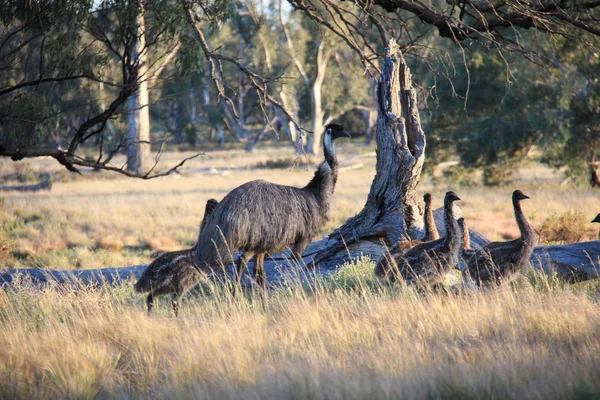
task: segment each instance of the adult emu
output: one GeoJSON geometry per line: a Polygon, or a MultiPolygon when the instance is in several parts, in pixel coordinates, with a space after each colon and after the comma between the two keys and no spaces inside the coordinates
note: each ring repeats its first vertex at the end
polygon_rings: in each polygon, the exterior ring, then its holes
{"type": "Polygon", "coordinates": [[[205,227],[199,235],[195,260],[197,268],[204,270],[210,270],[233,262],[233,252],[237,250],[242,252],[237,262],[235,288],[239,286],[242,273],[251,258],[255,256],[254,275],[256,282],[262,289],[266,289],[266,279],[263,264],[266,255],[280,252],[291,246],[294,258],[300,261],[303,251],[327,221],[334,188],[337,180],[338,166],[333,144],[335,139],[350,136],[341,125],[330,124],[325,127],[323,139],[325,161],[321,163],[310,182],[302,188],[280,185],[260,180],[251,181],[234,189],[224,197],[206,223],[205,227]]]}

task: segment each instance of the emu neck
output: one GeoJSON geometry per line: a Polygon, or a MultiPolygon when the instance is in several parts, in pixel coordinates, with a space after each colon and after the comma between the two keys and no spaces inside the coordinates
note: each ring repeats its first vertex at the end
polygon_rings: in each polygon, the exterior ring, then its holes
{"type": "Polygon", "coordinates": [[[332,139],[330,135],[325,135],[323,143],[324,152],[325,160],[330,167],[336,180],[337,178],[337,172],[338,164],[332,139]]]}
{"type": "Polygon", "coordinates": [[[325,135],[324,142],[324,149],[325,161],[320,164],[314,176],[305,189],[312,191],[320,202],[322,206],[328,205],[332,197],[337,180],[338,170],[338,164],[330,135],[325,135]]]}
{"type": "Polygon", "coordinates": [[[433,214],[430,200],[425,205],[425,229],[424,240],[428,241],[435,240],[439,239],[439,235],[433,216],[433,214]]]}
{"type": "Polygon", "coordinates": [[[525,241],[531,241],[534,239],[534,235],[533,231],[526,218],[523,212],[521,207],[520,200],[513,199],[513,205],[515,216],[515,218],[521,234],[521,238],[525,241]]]}
{"type": "Polygon", "coordinates": [[[462,231],[462,249],[465,250],[470,250],[470,238],[468,228],[465,221],[463,220],[461,227],[462,231]]]}
{"type": "Polygon", "coordinates": [[[444,221],[446,230],[445,243],[448,244],[455,241],[457,246],[459,245],[458,239],[459,231],[458,225],[454,217],[453,210],[453,202],[445,199],[444,206],[444,221]]]}

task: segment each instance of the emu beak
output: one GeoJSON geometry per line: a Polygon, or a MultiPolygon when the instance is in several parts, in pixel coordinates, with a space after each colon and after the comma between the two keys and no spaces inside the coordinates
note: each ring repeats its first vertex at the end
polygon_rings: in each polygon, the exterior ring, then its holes
{"type": "Polygon", "coordinates": [[[351,135],[345,131],[344,130],[340,130],[338,131],[334,131],[332,135],[334,139],[336,139],[342,137],[346,137],[351,138],[351,135]]]}

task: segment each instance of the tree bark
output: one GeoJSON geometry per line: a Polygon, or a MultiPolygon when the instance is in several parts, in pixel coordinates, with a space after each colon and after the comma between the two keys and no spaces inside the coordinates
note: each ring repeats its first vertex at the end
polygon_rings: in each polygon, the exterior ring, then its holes
{"type": "Polygon", "coordinates": [[[325,49],[325,44],[322,39],[317,49],[316,60],[316,73],[315,78],[308,83],[310,87],[311,95],[311,129],[313,133],[309,138],[305,152],[316,155],[319,154],[321,146],[321,139],[323,134],[325,114],[323,108],[322,89],[329,59],[329,51],[325,49]]]}
{"type": "Polygon", "coordinates": [[[195,89],[192,84],[190,86],[189,92],[190,108],[190,126],[191,132],[188,133],[188,141],[195,143],[196,139],[197,129],[197,103],[195,89]]]}
{"type": "Polygon", "coordinates": [[[595,152],[596,151],[592,150],[590,159],[589,163],[590,179],[590,184],[592,188],[596,187],[600,187],[600,162],[595,161],[595,152]]]}
{"type": "Polygon", "coordinates": [[[129,97],[128,102],[129,113],[128,120],[128,151],[127,170],[140,174],[145,171],[150,155],[150,128],[149,105],[148,78],[146,75],[148,67],[147,58],[147,51],[145,37],[145,26],[143,2],[139,2],[140,9],[136,20],[137,24],[137,39],[135,44],[131,49],[131,58],[133,63],[138,63],[138,75],[140,79],[138,90],[129,97]]]}
{"type": "MultiPolygon", "coordinates": [[[[555,274],[559,278],[571,283],[600,278],[600,241],[593,241],[566,245],[554,246],[537,246],[532,254],[531,263],[534,269],[549,274],[555,274]]],[[[146,268],[146,263],[137,266],[83,270],[57,270],[42,268],[10,269],[0,269],[0,288],[13,285],[20,280],[30,280],[36,284],[43,284],[48,282],[81,284],[85,285],[118,284],[124,281],[138,279],[146,268]]],[[[307,271],[296,263],[286,260],[291,259],[290,253],[286,252],[265,261],[264,266],[268,281],[274,283],[280,282],[290,276],[305,279],[312,277],[316,274],[323,275],[336,271],[336,266],[344,262],[347,256],[341,253],[332,259],[331,263],[321,264],[317,270],[307,271]]],[[[355,257],[369,254],[373,258],[381,257],[383,247],[375,240],[366,240],[358,244],[348,246],[347,253],[355,257]]],[[[304,260],[307,264],[313,255],[319,252],[327,244],[327,239],[312,243],[304,254],[304,260]]],[[[473,240],[477,238],[476,233],[471,231],[473,240]]],[[[252,269],[251,263],[247,271],[252,269]]]]}
{"type": "Polygon", "coordinates": [[[411,74],[395,41],[390,41],[383,64],[377,88],[377,103],[378,115],[376,125],[376,132],[377,155],[376,172],[366,203],[362,211],[333,232],[329,237],[329,244],[316,259],[317,262],[324,261],[333,256],[348,245],[373,236],[379,236],[382,231],[391,244],[408,237],[415,238],[423,231],[422,211],[418,207],[416,192],[424,160],[425,136],[421,126],[415,91],[412,85],[411,74]]]}

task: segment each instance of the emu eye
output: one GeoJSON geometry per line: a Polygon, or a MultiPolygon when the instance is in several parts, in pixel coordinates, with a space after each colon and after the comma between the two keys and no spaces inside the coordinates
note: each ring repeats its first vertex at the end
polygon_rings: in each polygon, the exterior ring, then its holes
{"type": "Polygon", "coordinates": [[[326,132],[326,134],[331,135],[332,133],[331,128],[328,128],[326,132]]]}

